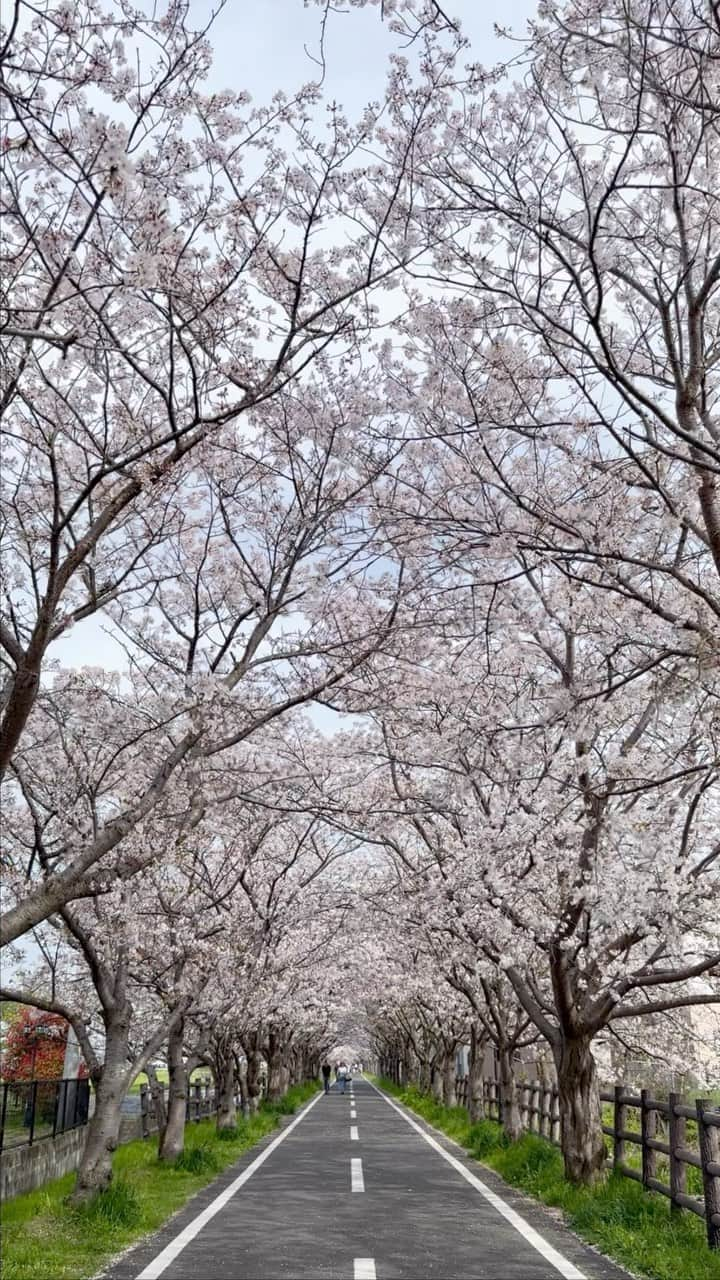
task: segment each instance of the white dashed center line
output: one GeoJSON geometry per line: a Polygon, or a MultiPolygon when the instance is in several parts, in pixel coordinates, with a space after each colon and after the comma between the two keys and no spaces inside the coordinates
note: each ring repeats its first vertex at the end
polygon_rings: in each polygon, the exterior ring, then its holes
{"type": "Polygon", "coordinates": [[[373,1258],[356,1258],[354,1261],[354,1280],[376,1280],[376,1272],[375,1263],[373,1258]]]}
{"type": "Polygon", "coordinates": [[[356,1119],[357,1117],[357,1113],[355,1109],[351,1107],[350,1115],[351,1119],[356,1119]]]}
{"type": "Polygon", "coordinates": [[[365,1188],[363,1175],[362,1162],[361,1158],[353,1158],[351,1161],[351,1192],[364,1192],[365,1188]]]}
{"type": "Polygon", "coordinates": [[[358,1127],[353,1125],[350,1130],[350,1140],[359,1140],[358,1127]]]}

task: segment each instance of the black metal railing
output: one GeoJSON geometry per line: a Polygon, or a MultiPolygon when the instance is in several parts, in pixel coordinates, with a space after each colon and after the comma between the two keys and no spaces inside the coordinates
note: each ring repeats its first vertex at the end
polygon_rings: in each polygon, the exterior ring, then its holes
{"type": "Polygon", "coordinates": [[[61,1079],[56,1080],[8,1081],[1,1083],[0,1116],[0,1149],[32,1144],[44,1138],[53,1137],[86,1124],[89,1118],[90,1100],[90,1082],[86,1079],[61,1079]]]}

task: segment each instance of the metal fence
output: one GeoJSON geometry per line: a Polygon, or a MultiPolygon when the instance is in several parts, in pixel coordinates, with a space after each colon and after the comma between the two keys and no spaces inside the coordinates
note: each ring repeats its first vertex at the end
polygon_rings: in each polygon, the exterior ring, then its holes
{"type": "Polygon", "coordinates": [[[55,1080],[10,1081],[1,1083],[2,1092],[0,1118],[0,1149],[32,1144],[44,1138],[53,1137],[86,1124],[90,1110],[90,1082],[86,1079],[61,1079],[55,1080]]]}
{"type": "MultiPolygon", "coordinates": [[[[29,1145],[87,1124],[91,1111],[90,1080],[62,1079],[45,1081],[2,1082],[0,1138],[0,1149],[29,1145]]],[[[154,1099],[148,1085],[142,1084],[139,1095],[128,1094],[123,1107],[124,1114],[140,1116],[142,1136],[146,1137],[159,1128],[154,1099]]],[[[194,1082],[189,1085],[186,1106],[186,1121],[198,1121],[215,1115],[217,1110],[216,1089],[207,1083],[194,1082]]],[[[166,1085],[163,1089],[163,1112],[167,1105],[168,1089],[166,1085]]]]}
{"type": "MultiPolygon", "coordinates": [[[[673,1212],[689,1211],[705,1220],[709,1248],[720,1249],[720,1108],[708,1099],[697,1099],[690,1105],[674,1092],[667,1100],[654,1099],[648,1089],[635,1094],[618,1084],[612,1091],[601,1091],[600,1099],[612,1113],[612,1123],[603,1123],[603,1131],[612,1141],[612,1155],[608,1163],[621,1175],[637,1181],[648,1191],[668,1197],[673,1212]]],[[[517,1085],[517,1099],[522,1127],[560,1145],[560,1122],[557,1086],[536,1081],[517,1085]]],[[[501,1093],[497,1081],[482,1081],[484,1113],[494,1120],[501,1120],[501,1093]]],[[[467,1106],[469,1081],[464,1077],[456,1081],[457,1103],[467,1106]]]]}

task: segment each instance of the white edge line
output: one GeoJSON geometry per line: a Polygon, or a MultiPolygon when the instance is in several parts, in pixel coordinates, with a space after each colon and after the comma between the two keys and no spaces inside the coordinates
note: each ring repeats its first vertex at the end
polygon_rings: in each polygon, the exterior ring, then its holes
{"type": "Polygon", "coordinates": [[[203,1228],[228,1202],[268,1158],[286,1137],[295,1129],[324,1094],[320,1092],[300,1113],[256,1158],[247,1168],[169,1243],[137,1276],[135,1280],[157,1280],[171,1263],[203,1228]]]}
{"type": "Polygon", "coordinates": [[[535,1250],[539,1253],[567,1280],[586,1280],[585,1275],[551,1245],[515,1210],[470,1171],[458,1160],[443,1148],[439,1143],[377,1087],[371,1084],[372,1088],[434,1149],[510,1223],[535,1250]]]}

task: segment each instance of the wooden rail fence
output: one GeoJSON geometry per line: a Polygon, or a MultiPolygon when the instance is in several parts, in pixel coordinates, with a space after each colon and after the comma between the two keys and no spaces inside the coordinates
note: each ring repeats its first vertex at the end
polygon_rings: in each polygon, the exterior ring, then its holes
{"type": "MultiPolygon", "coordinates": [[[[612,1091],[601,1091],[601,1101],[613,1106],[613,1124],[602,1123],[603,1132],[612,1140],[612,1154],[607,1163],[621,1175],[637,1181],[648,1191],[660,1194],[669,1199],[671,1212],[690,1211],[705,1220],[709,1248],[720,1249],[720,1108],[710,1100],[699,1098],[691,1105],[674,1092],[665,1100],[653,1098],[647,1089],[635,1094],[618,1084],[612,1091]],[[702,1195],[687,1194],[687,1168],[699,1169],[702,1180],[702,1195]],[[626,1162],[628,1144],[640,1149],[641,1167],[636,1169],[626,1162]],[[688,1137],[688,1124],[696,1125],[697,1147],[695,1151],[688,1137]],[[667,1183],[659,1177],[659,1157],[663,1157],[668,1173],[667,1183]],[[628,1127],[630,1113],[640,1116],[638,1129],[628,1127]]],[[[557,1145],[560,1141],[560,1119],[557,1087],[537,1081],[517,1085],[520,1116],[523,1129],[537,1133],[557,1145]]],[[[501,1098],[498,1082],[483,1080],[482,1088],[484,1114],[493,1120],[501,1121],[501,1098]]],[[[468,1077],[456,1080],[456,1096],[459,1105],[468,1106],[468,1077]]]]}

